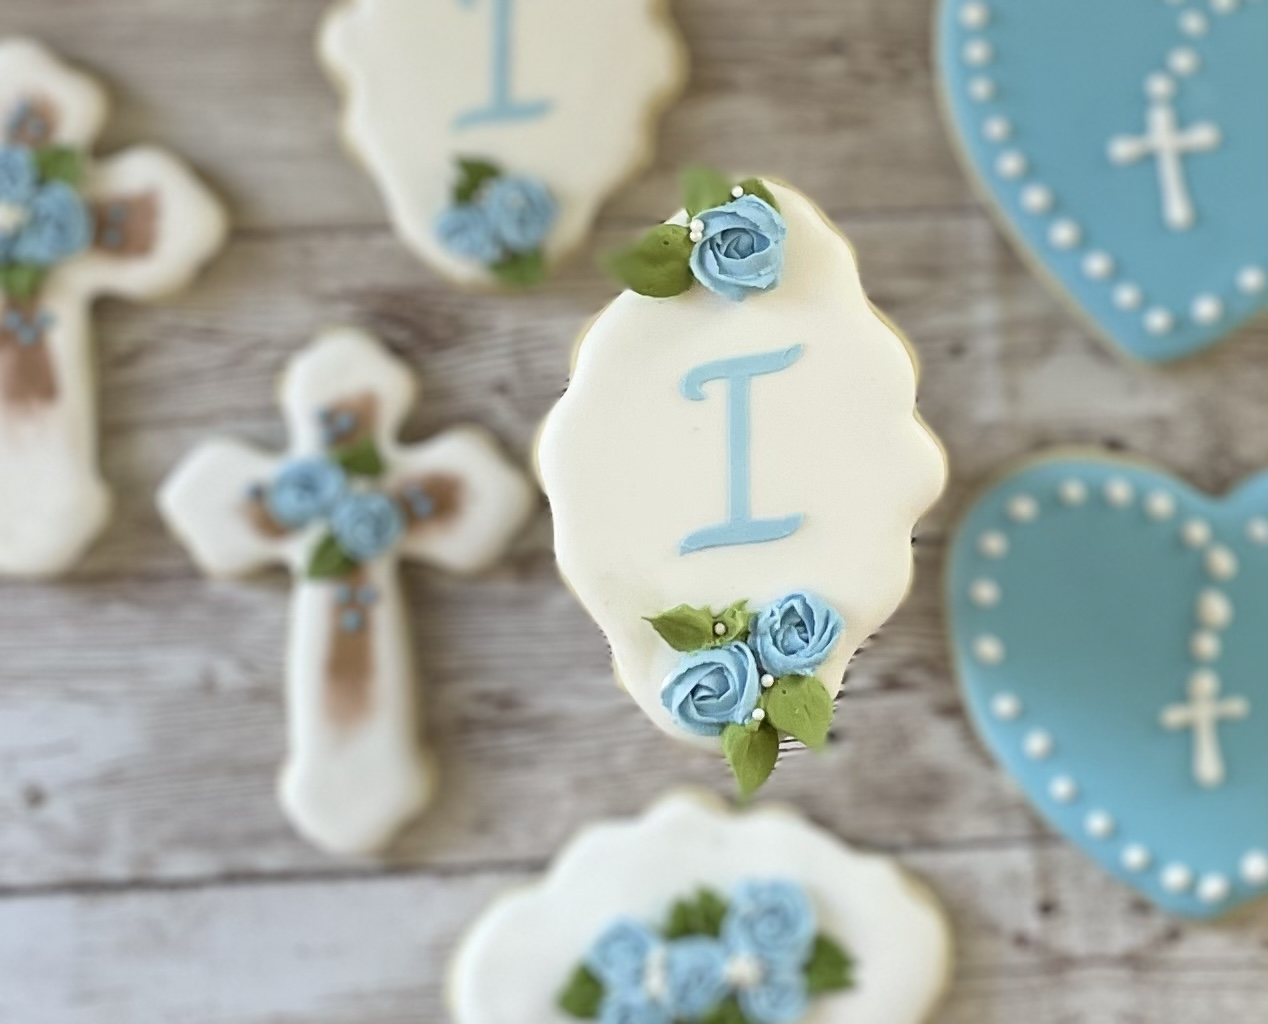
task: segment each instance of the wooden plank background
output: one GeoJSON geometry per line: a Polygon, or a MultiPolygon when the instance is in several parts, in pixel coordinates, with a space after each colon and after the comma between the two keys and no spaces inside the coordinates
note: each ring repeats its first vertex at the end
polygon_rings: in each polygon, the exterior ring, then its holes
{"type": "MultiPolygon", "coordinates": [[[[425,375],[425,401],[411,429],[420,435],[466,419],[486,423],[524,460],[537,424],[562,389],[573,336],[613,290],[584,256],[544,292],[523,297],[471,298],[446,289],[395,243],[374,190],[337,145],[337,101],[313,59],[313,36],[327,0],[5,0],[0,32],[36,34],[110,83],[117,107],[104,149],[156,139],[189,156],[232,206],[236,228],[228,251],[193,292],[157,308],[104,303],[98,312],[105,468],[121,499],[113,526],[73,577],[54,585],[0,584],[0,1023],[210,1024],[442,1022],[444,967],[456,936],[498,890],[540,870],[570,833],[594,818],[632,814],[676,781],[728,789],[722,765],[661,738],[611,683],[604,643],[555,577],[544,510],[503,567],[478,583],[410,573],[417,654],[445,784],[441,801],[381,863],[331,861],[296,840],[272,799],[283,736],[281,677],[287,584],[280,575],[241,585],[205,583],[157,521],[152,494],[180,453],[206,434],[229,429],[266,444],[283,442],[272,386],[287,355],[329,322],[356,322],[377,332],[425,375]]],[[[1004,462],[1052,443],[1098,442],[1167,462],[1202,486],[1222,490],[1267,462],[1268,330],[1263,321],[1211,355],[1166,371],[1125,365],[1025,272],[972,197],[942,135],[930,66],[931,0],[675,0],[694,59],[690,92],[664,123],[656,168],[608,206],[592,253],[662,215],[674,201],[675,168],[691,160],[782,175],[817,197],[856,243],[871,296],[908,331],[923,360],[922,411],[950,449],[955,482],[921,533],[914,597],[854,665],[837,735],[823,759],[792,758],[769,788],[849,840],[895,853],[943,892],[958,931],[958,984],[939,1020],[948,1024],[1169,1024],[1262,1022],[1268,1014],[1268,908],[1212,928],[1170,922],[1109,881],[1040,826],[981,752],[964,720],[949,672],[937,595],[945,529],[971,492],[1004,462]]]]}

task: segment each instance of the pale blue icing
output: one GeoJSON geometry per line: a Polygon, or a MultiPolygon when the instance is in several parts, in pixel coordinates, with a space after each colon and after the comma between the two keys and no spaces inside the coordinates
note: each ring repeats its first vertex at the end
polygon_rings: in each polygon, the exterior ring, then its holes
{"type": "Polygon", "coordinates": [[[23,206],[28,205],[38,191],[39,177],[38,167],[32,151],[25,147],[4,144],[0,149],[0,202],[23,206]]]}
{"type": "Polygon", "coordinates": [[[400,507],[391,497],[375,492],[349,493],[341,499],[330,514],[331,531],[340,549],[350,558],[359,563],[370,561],[392,548],[403,535],[406,523],[400,507]]]}
{"type": "Polygon", "coordinates": [[[1268,90],[1268,4],[1242,3],[1222,12],[1207,4],[1182,7],[1157,0],[941,0],[938,54],[951,123],[968,163],[1033,260],[1058,281],[1103,333],[1137,358],[1162,361],[1193,353],[1229,334],[1268,303],[1268,188],[1268,130],[1261,107],[1268,90]],[[1180,158],[1180,183],[1194,210],[1193,226],[1179,230],[1167,226],[1158,159],[1139,150],[1114,161],[1110,156],[1111,139],[1144,136],[1150,108],[1160,101],[1147,95],[1146,82],[1176,118],[1178,131],[1213,125],[1220,140],[1193,135],[1196,150],[1180,158]],[[1078,226],[1077,239],[1063,249],[1053,244],[1052,233],[1065,220],[1078,226]],[[1150,333],[1151,310],[1155,328],[1162,310],[1173,320],[1168,330],[1150,333]],[[1052,202],[1044,203],[1035,186],[1047,188],[1052,202]]]}
{"type": "MultiPolygon", "coordinates": [[[[489,56],[491,81],[491,94],[487,105],[465,112],[456,118],[454,128],[460,130],[479,125],[535,120],[548,114],[554,106],[550,100],[518,100],[513,97],[513,73],[514,55],[513,20],[515,12],[515,0],[488,0],[491,5],[491,48],[489,56]]],[[[476,0],[456,0],[464,7],[472,9],[477,6],[476,0]]]]}
{"type": "Polygon", "coordinates": [[[777,373],[793,365],[803,354],[803,346],[797,345],[784,350],[721,360],[698,366],[686,374],[680,385],[681,394],[690,401],[706,401],[705,385],[715,381],[726,381],[729,486],[727,522],[693,531],[680,543],[680,554],[684,555],[710,548],[770,542],[790,536],[802,525],[804,515],[798,514],[772,519],[753,519],[751,512],[751,390],[753,377],[777,373]]]}
{"type": "Polygon", "coordinates": [[[791,882],[780,880],[751,880],[742,883],[734,890],[723,929],[723,937],[731,948],[756,957],[766,964],[800,968],[810,956],[817,932],[817,918],[813,907],[803,888],[791,882]]]}
{"type": "Polygon", "coordinates": [[[445,209],[438,215],[435,225],[436,235],[445,247],[456,255],[487,265],[495,263],[502,257],[502,250],[492,221],[487,212],[482,206],[474,204],[455,204],[445,209]]]}
{"type": "Polygon", "coordinates": [[[481,204],[499,241],[512,253],[525,253],[537,250],[545,241],[556,221],[558,207],[548,188],[538,180],[522,176],[509,176],[496,179],[487,186],[481,198],[481,204]]]}
{"type": "Polygon", "coordinates": [[[947,598],[955,661],[969,711],[988,747],[1051,825],[1115,876],[1169,912],[1199,918],[1216,916],[1264,893],[1268,877],[1268,618],[1268,475],[1258,476],[1225,499],[1209,498],[1167,475],[1098,457],[1042,461],[999,482],[972,507],[952,540],[947,598]],[[1211,733],[1225,769],[1222,783],[1200,782],[1197,729],[1163,719],[1164,709],[1192,705],[1189,688],[1200,669],[1215,673],[1223,712],[1211,733]],[[1188,870],[1192,884],[1169,891],[1167,868],[1188,870]]]}
{"type": "Polygon", "coordinates": [[[290,462],[283,466],[264,494],[266,507],[272,520],[280,526],[293,529],[304,527],[328,515],[346,492],[348,483],[346,472],[335,461],[322,457],[316,457],[290,462]]]}
{"type": "Polygon", "coordinates": [[[750,721],[761,694],[759,670],[752,650],[744,643],[734,642],[719,648],[691,652],[683,656],[678,665],[664,683],[661,694],[662,702],[680,728],[694,735],[714,737],[720,735],[728,724],[745,724],[750,721]]]}
{"type": "Polygon", "coordinates": [[[700,235],[690,257],[690,265],[694,276],[708,289],[731,301],[742,301],[755,292],[769,291],[777,286],[783,274],[787,228],[781,214],[767,202],[756,196],[746,194],[723,206],[699,213],[692,223],[699,226],[700,235]]]}
{"type": "Polygon", "coordinates": [[[739,993],[739,1004],[747,1019],[755,1024],[795,1024],[803,1019],[809,1011],[809,994],[805,975],[799,970],[784,968],[767,973],[760,984],[739,993]]]}
{"type": "Polygon", "coordinates": [[[654,949],[661,945],[661,939],[642,923],[628,919],[621,919],[609,926],[589,950],[585,960],[586,967],[610,989],[642,988],[648,959],[654,949]]]}
{"type": "Polygon", "coordinates": [[[844,627],[844,620],[838,612],[816,595],[799,591],[777,600],[753,617],[748,640],[763,670],[776,676],[811,675],[830,655],[839,640],[844,627]]]}
{"type": "Polygon", "coordinates": [[[86,205],[76,191],[65,182],[55,181],[40,187],[27,207],[28,220],[13,240],[9,255],[12,262],[50,268],[87,248],[92,238],[92,220],[86,205]]]}

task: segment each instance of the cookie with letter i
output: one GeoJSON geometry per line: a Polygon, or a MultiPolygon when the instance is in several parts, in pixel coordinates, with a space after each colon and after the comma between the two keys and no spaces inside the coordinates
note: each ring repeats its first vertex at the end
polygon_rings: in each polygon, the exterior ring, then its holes
{"type": "Polygon", "coordinates": [[[108,521],[111,500],[97,463],[98,434],[92,341],[92,305],[107,294],[135,301],[151,301],[183,288],[223,244],[228,224],[221,205],[182,162],[165,151],[142,145],[107,158],[96,158],[91,151],[106,122],[109,102],[96,80],[68,66],[42,46],[27,39],[0,39],[0,575],[47,577],[70,569],[108,521]]]}
{"type": "Polygon", "coordinates": [[[1204,495],[1161,470],[1096,453],[1059,453],[1030,462],[994,483],[968,510],[951,541],[946,596],[955,662],[969,712],[988,748],[1051,826],[1119,880],[1170,913],[1193,918],[1215,918],[1268,893],[1268,637],[1261,625],[1268,617],[1268,475],[1256,476],[1223,498],[1204,495]]]}
{"type": "Polygon", "coordinates": [[[659,113],[678,95],[685,80],[686,52],[670,17],[668,0],[621,0],[617,3],[569,0],[341,0],[320,32],[321,56],[344,97],[345,140],[379,186],[399,236],[419,258],[459,285],[521,287],[538,284],[559,260],[583,242],[603,201],[650,160],[659,113]]]}
{"type": "Polygon", "coordinates": [[[292,439],[290,453],[279,458],[231,440],[209,441],[189,454],[165,482],[158,500],[164,519],[210,576],[241,576],[279,563],[290,568],[295,579],[287,662],[290,753],[279,783],[281,802],[299,831],[317,845],[336,853],[366,853],[381,849],[430,800],[436,786],[431,759],[419,742],[407,611],[397,575],[400,561],[412,560],[455,573],[478,573],[499,558],[535,508],[534,488],[483,430],[459,426],[425,443],[403,447],[396,435],[415,402],[413,373],[372,338],[353,329],[330,330],[292,360],[281,385],[281,399],[292,439]]]}
{"type": "Polygon", "coordinates": [[[929,1020],[951,976],[951,939],[942,909],[933,893],[889,859],[856,852],[787,808],[761,808],[737,814],[709,795],[684,791],[663,798],[639,819],[591,825],[572,841],[543,878],[497,901],[475,924],[456,954],[449,988],[454,1024],[558,1024],[590,1019],[605,1024],[672,1024],[681,1020],[725,1024],[921,1024],[929,1020]]]}
{"type": "Polygon", "coordinates": [[[745,792],[759,788],[773,769],[782,739],[791,737],[815,748],[825,742],[846,667],[859,646],[895,611],[911,584],[913,527],[939,496],[946,480],[945,456],[915,410],[917,372],[913,355],[898,333],[867,301],[848,241],[810,200],[789,186],[698,169],[685,174],[686,210],[613,257],[612,269],[628,288],[596,318],[578,342],[569,389],[545,421],[537,451],[539,473],[553,510],[559,570],[610,641],[617,679],[656,724],[670,735],[725,754],[745,792]]]}
{"type": "Polygon", "coordinates": [[[1268,94],[1268,5],[1261,0],[1121,0],[940,0],[937,18],[941,92],[955,143],[978,186],[1023,253],[1100,333],[1133,358],[1157,363],[1197,353],[1236,331],[1268,304],[1268,132],[1262,113],[1262,97],[1268,94]]]}

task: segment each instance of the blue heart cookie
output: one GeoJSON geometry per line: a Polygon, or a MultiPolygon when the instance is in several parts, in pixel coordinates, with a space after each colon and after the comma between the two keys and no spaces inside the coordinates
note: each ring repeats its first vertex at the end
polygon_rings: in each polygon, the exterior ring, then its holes
{"type": "Polygon", "coordinates": [[[1268,87],[1268,4],[1262,0],[941,0],[938,55],[948,115],[966,161],[1028,258],[1060,284],[1099,331],[1138,359],[1161,362],[1197,352],[1227,335],[1268,304],[1268,124],[1262,110],[1268,87]]]}
{"type": "Polygon", "coordinates": [[[971,716],[989,749],[1051,825],[1114,875],[1169,912],[1202,919],[1219,915],[1268,891],[1268,628],[1268,474],[1257,476],[1226,499],[1210,498],[1163,473],[1098,456],[1045,459],[1001,480],[973,506],[951,541],[947,599],[955,664],[971,716]]]}

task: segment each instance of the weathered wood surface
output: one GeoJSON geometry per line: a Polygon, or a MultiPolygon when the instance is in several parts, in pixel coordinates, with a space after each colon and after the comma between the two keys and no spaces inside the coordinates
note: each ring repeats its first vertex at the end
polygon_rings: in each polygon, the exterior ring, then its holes
{"type": "MultiPolygon", "coordinates": [[[[493,300],[454,294],[421,268],[393,240],[372,187],[338,147],[335,99],[311,55],[324,0],[60,0],[5,0],[3,31],[35,33],[108,79],[118,102],[106,148],[158,138],[185,152],[233,204],[237,228],[230,250],[194,292],[153,310],[105,304],[99,312],[105,467],[120,499],[116,522],[74,577],[56,585],[0,585],[0,1022],[20,1024],[177,1021],[199,1024],[436,1022],[443,1019],[443,968],[457,934],[499,889],[538,871],[573,831],[594,818],[633,813],[668,786],[687,781],[726,791],[722,765],[663,740],[611,683],[603,642],[555,577],[545,510],[505,564],[481,582],[409,575],[431,739],[446,777],[442,800],[380,864],[332,862],[299,843],[282,821],[271,794],[284,731],[280,679],[288,586],[280,575],[241,584],[207,584],[157,522],[152,492],[181,453],[211,431],[233,431],[266,445],[283,442],[272,391],[285,357],[327,322],[352,321],[375,330],[422,371],[425,400],[410,429],[421,436],[460,420],[485,422],[523,459],[539,421],[563,387],[573,336],[612,290],[582,257],[543,294],[493,300]]],[[[961,714],[947,666],[938,597],[944,531],[973,489],[1006,462],[1052,443],[1102,442],[1168,463],[1200,485],[1220,491],[1268,461],[1263,434],[1268,328],[1263,322],[1210,356],[1165,372],[1126,365],[1095,340],[1020,265],[972,199],[941,134],[929,65],[929,0],[678,0],[677,9],[695,57],[691,94],[666,120],[657,168],[609,206],[595,252],[671,204],[673,168],[692,159],[781,173],[817,196],[856,243],[871,296],[910,333],[923,361],[922,411],[948,446],[956,476],[948,498],[922,529],[913,599],[855,664],[838,736],[823,759],[790,758],[770,788],[849,840],[894,851],[939,887],[953,910],[960,948],[958,981],[941,1020],[949,1024],[1259,1022],[1268,1014],[1268,909],[1215,928],[1178,925],[1147,909],[1046,833],[985,759],[961,714]]]]}

